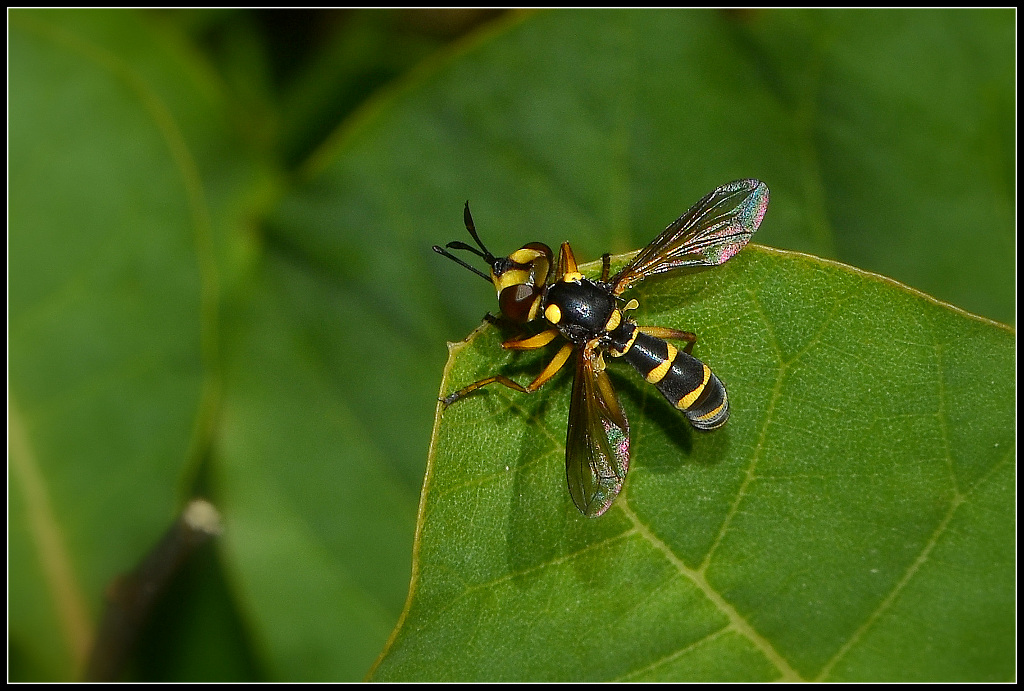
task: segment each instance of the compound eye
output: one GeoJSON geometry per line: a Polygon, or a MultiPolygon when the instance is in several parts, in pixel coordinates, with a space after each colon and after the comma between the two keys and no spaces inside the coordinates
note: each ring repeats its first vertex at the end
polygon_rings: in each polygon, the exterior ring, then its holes
{"type": "Polygon", "coordinates": [[[525,284],[516,284],[503,289],[498,296],[500,311],[509,319],[518,323],[525,323],[531,321],[534,315],[532,315],[534,305],[542,291],[538,287],[525,284]]]}

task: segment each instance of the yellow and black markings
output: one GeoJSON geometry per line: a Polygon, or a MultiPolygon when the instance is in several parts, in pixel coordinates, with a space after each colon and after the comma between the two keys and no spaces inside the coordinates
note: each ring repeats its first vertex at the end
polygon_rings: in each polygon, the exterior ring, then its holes
{"type": "Polygon", "coordinates": [[[769,196],[766,184],[749,178],[722,185],[699,201],[642,250],[621,270],[610,278],[610,255],[603,255],[601,278],[593,281],[581,274],[569,243],[561,244],[556,262],[549,246],[533,241],[504,258],[491,254],[479,239],[467,203],[463,219],[476,247],[458,240],[433,249],[494,284],[503,318],[522,327],[541,321],[544,328],[538,333],[504,341],[504,349],[529,350],[544,347],[560,336],[566,341],[531,384],[524,386],[500,374],[470,384],[441,399],[445,407],[494,382],[523,393],[532,393],[549,381],[575,353],[575,371],[566,441],[566,469],[571,498],[584,515],[595,517],[607,510],[622,487],[630,461],[629,425],[605,370],[604,352],[627,361],[698,429],[709,430],[722,426],[730,416],[726,388],[710,368],[691,354],[697,336],[690,332],[656,326],[638,326],[626,313],[639,307],[633,298],[622,305],[621,293],[646,277],[680,268],[722,264],[742,248],[757,229],[766,211],[769,196]],[[450,249],[464,250],[483,259],[491,267],[489,276],[451,253],[450,249]],[[685,342],[680,350],[666,339],[685,342]]]}

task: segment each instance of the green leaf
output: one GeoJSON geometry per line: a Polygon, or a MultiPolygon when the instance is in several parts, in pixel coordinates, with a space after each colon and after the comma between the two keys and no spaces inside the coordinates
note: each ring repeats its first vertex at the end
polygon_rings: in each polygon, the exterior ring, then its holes
{"type": "Polygon", "coordinates": [[[215,158],[218,171],[238,173],[237,154],[215,155],[222,143],[231,142],[207,73],[184,57],[171,38],[145,25],[135,13],[15,11],[11,15],[10,204],[9,401],[11,496],[11,644],[26,678],[68,678],[81,669],[105,588],[114,575],[131,567],[172,521],[182,478],[193,473],[216,393],[207,369],[214,366],[217,296],[213,273],[216,234],[230,212],[237,186],[221,183],[204,190],[201,180],[215,158]]]}
{"type": "MultiPolygon", "coordinates": [[[[377,654],[400,611],[409,576],[409,559],[415,504],[415,485],[403,483],[379,438],[370,434],[352,403],[350,391],[361,383],[373,383],[373,373],[350,351],[353,337],[359,343],[360,329],[380,326],[342,291],[288,261],[268,260],[254,278],[251,295],[235,306],[224,404],[213,480],[229,521],[224,539],[225,555],[266,668],[274,678],[310,680],[359,679],[377,654]]],[[[401,354],[402,341],[378,330],[373,342],[401,354]]],[[[363,405],[372,406],[379,394],[368,395],[363,405]]]]}
{"type": "MultiPolygon", "coordinates": [[[[405,614],[372,677],[381,680],[1008,680],[1014,676],[1014,333],[1001,325],[973,317],[881,277],[811,257],[751,246],[719,270],[649,282],[626,296],[639,298],[638,323],[694,330],[699,338],[695,351],[728,386],[732,413],[727,426],[712,433],[696,433],[659,393],[622,365],[610,367],[632,425],[632,462],[625,489],[604,518],[580,516],[566,491],[563,459],[570,377],[562,376],[532,397],[493,386],[456,403],[437,419],[421,507],[413,579],[405,614]]],[[[536,372],[537,357],[521,358],[500,349],[497,329],[486,326],[454,349],[441,391],[448,392],[489,374],[536,372]]]]}
{"type": "MultiPolygon", "coordinates": [[[[351,412],[346,371],[373,376],[347,350],[358,330],[345,324],[360,315],[336,310],[351,303],[273,254],[264,264],[248,218],[273,197],[263,164],[235,134],[221,86],[153,15],[129,12],[19,11],[13,17],[11,244],[11,550],[11,647],[16,679],[68,679],[80,675],[102,608],[104,591],[118,574],[133,568],[175,517],[176,507],[196,492],[207,493],[225,514],[226,533],[219,539],[221,570],[211,568],[186,591],[193,602],[223,591],[225,574],[233,600],[212,608],[179,607],[165,631],[164,651],[188,650],[195,656],[174,669],[155,665],[134,670],[142,678],[229,679],[257,669],[276,678],[359,679],[379,651],[400,610],[407,587],[417,482],[398,481],[351,412]],[[215,645],[196,643],[213,630],[222,633],[215,645]]],[[[429,432],[429,408],[424,411],[423,437],[429,432]]]]}

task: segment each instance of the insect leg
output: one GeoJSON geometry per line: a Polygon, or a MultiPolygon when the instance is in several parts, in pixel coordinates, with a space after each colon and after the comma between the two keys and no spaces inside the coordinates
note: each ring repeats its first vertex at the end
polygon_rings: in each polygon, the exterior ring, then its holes
{"type": "Polygon", "coordinates": [[[602,255],[602,268],[601,281],[606,283],[609,279],[610,271],[610,253],[606,253],[602,255]]]}
{"type": "Polygon", "coordinates": [[[502,375],[495,375],[475,382],[439,400],[441,401],[445,409],[470,393],[489,384],[498,383],[515,390],[525,393],[529,393],[527,388],[508,378],[502,375]]]}
{"type": "Polygon", "coordinates": [[[551,342],[559,333],[557,329],[549,329],[530,337],[519,339],[512,339],[502,343],[503,349],[524,350],[537,349],[545,346],[551,342]]]}
{"type": "Polygon", "coordinates": [[[682,350],[691,355],[693,346],[697,341],[697,337],[695,333],[665,327],[649,326],[641,326],[637,329],[643,333],[659,338],[665,339],[682,340],[688,344],[682,350]]]}
{"type": "Polygon", "coordinates": [[[525,387],[502,375],[495,375],[475,382],[449,395],[441,400],[445,409],[468,394],[484,386],[494,383],[498,383],[517,391],[524,393],[532,393],[549,381],[564,365],[574,349],[573,343],[566,343],[549,363],[530,384],[525,387]]]}

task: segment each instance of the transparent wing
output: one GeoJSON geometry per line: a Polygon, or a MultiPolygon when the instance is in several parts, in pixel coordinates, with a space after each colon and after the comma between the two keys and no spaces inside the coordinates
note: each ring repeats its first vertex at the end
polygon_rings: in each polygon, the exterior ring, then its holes
{"type": "Polygon", "coordinates": [[[678,219],[671,224],[611,280],[615,294],[620,294],[634,283],[647,277],[684,267],[719,265],[731,258],[747,243],[762,221],[769,201],[769,189],[764,183],[752,178],[732,182],[717,188],[695,204],[678,219]]]}
{"type": "Polygon", "coordinates": [[[629,434],[628,423],[606,372],[595,367],[596,354],[592,349],[582,348],[577,351],[575,377],[572,390],[566,446],[566,474],[571,497],[581,512],[590,517],[597,517],[605,512],[621,490],[629,466],[629,434]]]}

